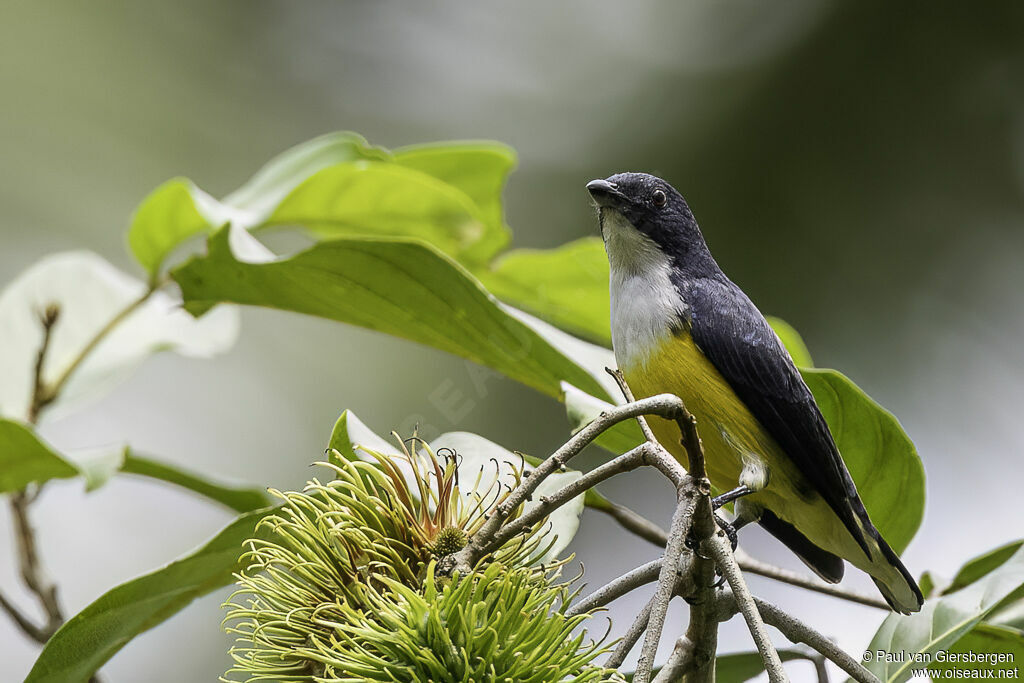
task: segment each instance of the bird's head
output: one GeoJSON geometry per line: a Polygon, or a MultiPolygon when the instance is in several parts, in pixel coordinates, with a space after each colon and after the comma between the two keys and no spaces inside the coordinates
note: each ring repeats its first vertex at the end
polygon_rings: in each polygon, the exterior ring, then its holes
{"type": "Polygon", "coordinates": [[[696,222],[685,200],[679,192],[664,180],[650,174],[629,172],[590,181],[587,187],[599,211],[601,227],[610,258],[625,257],[615,251],[642,248],[650,242],[671,259],[678,262],[707,253],[704,241],[696,222]]]}

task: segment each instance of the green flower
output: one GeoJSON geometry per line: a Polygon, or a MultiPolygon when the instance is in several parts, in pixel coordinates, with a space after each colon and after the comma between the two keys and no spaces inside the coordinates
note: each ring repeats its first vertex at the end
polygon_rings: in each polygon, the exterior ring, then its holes
{"type": "Polygon", "coordinates": [[[570,679],[577,682],[620,680],[615,672],[592,665],[592,661],[604,651],[600,644],[588,640],[586,632],[573,634],[588,615],[566,617],[563,610],[569,594],[565,585],[552,582],[555,576],[540,576],[528,569],[511,569],[492,563],[481,573],[459,576],[438,586],[431,567],[421,592],[393,582],[390,591],[375,594],[370,610],[374,617],[338,622],[330,640],[321,644],[325,667],[322,680],[354,683],[358,681],[474,683],[497,681],[546,683],[570,679]]]}
{"type": "Polygon", "coordinates": [[[285,501],[278,511],[264,519],[247,545],[248,568],[236,576],[239,589],[228,601],[227,630],[238,638],[230,653],[236,663],[223,680],[323,681],[376,679],[350,673],[363,662],[415,654],[425,671],[460,663],[457,677],[398,678],[402,680],[561,680],[556,678],[514,678],[527,670],[520,663],[530,662],[530,670],[546,672],[583,671],[599,652],[598,646],[569,634],[586,616],[567,618],[553,605],[565,597],[565,587],[552,583],[563,562],[531,567],[530,560],[541,555],[543,523],[484,558],[469,577],[434,577],[433,560],[459,551],[521,479],[521,467],[485,475],[479,467],[463,483],[459,475],[460,457],[453,452],[436,453],[412,439],[413,447],[393,456],[370,452],[373,462],[337,459],[336,478],[328,483],[310,482],[302,492],[271,492],[285,501]],[[398,622],[416,625],[396,630],[398,622]]]}

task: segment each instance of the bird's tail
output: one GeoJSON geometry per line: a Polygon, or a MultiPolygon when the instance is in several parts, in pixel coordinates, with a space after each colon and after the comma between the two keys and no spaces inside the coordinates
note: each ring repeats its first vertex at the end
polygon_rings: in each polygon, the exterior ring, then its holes
{"type": "Polygon", "coordinates": [[[872,555],[870,562],[861,567],[869,574],[886,601],[894,611],[904,614],[918,612],[921,608],[924,598],[916,582],[897,555],[873,526],[869,525],[865,532],[872,555]]]}
{"type": "MultiPolygon", "coordinates": [[[[869,574],[891,609],[902,614],[918,612],[923,604],[923,597],[917,584],[895,552],[891,548],[863,512],[855,517],[864,542],[858,541],[858,547],[844,554],[855,566],[869,574]]],[[[789,548],[818,576],[829,583],[838,583],[843,577],[843,560],[838,556],[818,546],[793,526],[770,511],[762,510],[759,520],[760,525],[789,548]]]]}

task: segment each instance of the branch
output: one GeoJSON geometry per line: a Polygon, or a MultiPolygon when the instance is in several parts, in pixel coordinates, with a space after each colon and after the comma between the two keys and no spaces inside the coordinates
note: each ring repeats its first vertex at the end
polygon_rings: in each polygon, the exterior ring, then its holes
{"type": "Polygon", "coordinates": [[[607,604],[635,589],[648,584],[659,578],[662,560],[658,559],[641,566],[623,575],[595,591],[579,601],[566,611],[566,616],[570,617],[594,610],[607,604]]]}
{"type": "Polygon", "coordinates": [[[121,323],[149,299],[163,283],[157,282],[147,288],[144,293],[116,314],[87,342],[51,386],[37,384],[37,391],[42,394],[42,407],[56,399],[73,374],[87,358],[92,351],[121,323]]]}
{"type": "Polygon", "coordinates": [[[6,597],[3,593],[0,593],[0,607],[15,621],[18,626],[24,633],[37,642],[41,643],[45,643],[48,637],[43,628],[38,627],[11,602],[6,597]]]}
{"type": "Polygon", "coordinates": [[[853,591],[847,590],[811,577],[766,563],[749,556],[740,549],[736,550],[736,559],[739,567],[744,571],[816,592],[859,604],[887,611],[891,611],[887,604],[882,600],[853,591]]]}
{"type": "MultiPolygon", "coordinates": [[[[773,565],[751,557],[739,547],[734,553],[737,564],[742,571],[847,601],[883,610],[889,612],[890,608],[880,599],[823,582],[819,579],[773,565]]],[[[663,548],[667,542],[668,534],[663,529],[646,518],[625,506],[610,500],[601,505],[591,508],[609,515],[625,529],[655,545],[663,548]]]]}
{"type": "Polygon", "coordinates": [[[775,627],[792,642],[805,644],[833,662],[859,683],[880,683],[879,679],[830,640],[806,624],[772,604],[758,598],[754,598],[757,608],[765,622],[775,627]]]}
{"type": "Polygon", "coordinates": [[[487,545],[487,553],[499,547],[518,534],[527,531],[558,508],[574,498],[615,475],[633,470],[646,464],[651,451],[650,443],[644,443],[583,475],[579,478],[551,495],[541,497],[539,505],[497,530],[487,545]]]}
{"type": "Polygon", "coordinates": [[[626,658],[647,628],[654,600],[653,597],[639,613],[605,664],[606,668],[617,669],[622,666],[626,658]]]}
{"type": "Polygon", "coordinates": [[[660,572],[657,590],[653,599],[644,641],[634,678],[635,683],[648,683],[663,629],[669,603],[673,596],[681,556],[686,549],[685,544],[694,522],[694,513],[697,507],[698,497],[695,493],[695,486],[685,486],[679,493],[680,501],[674,514],[660,572]]]}
{"type": "MultiPolygon", "coordinates": [[[[451,567],[467,574],[486,553],[491,541],[502,525],[517,508],[528,500],[542,481],[565,466],[567,462],[577,455],[603,432],[620,422],[647,414],[658,415],[667,419],[681,420],[686,410],[681,400],[674,395],[662,394],[603,411],[598,417],[575,434],[561,447],[534,469],[512,493],[492,512],[490,517],[471,539],[467,546],[451,557],[451,567]]],[[[679,486],[684,474],[678,464],[668,456],[669,463],[665,458],[657,457],[650,463],[667,475],[673,483],[679,486]]]]}
{"type": "Polygon", "coordinates": [[[18,552],[20,573],[25,585],[35,594],[46,614],[47,622],[36,634],[25,632],[39,642],[45,642],[65,621],[57,596],[57,586],[48,576],[39,559],[34,530],[30,521],[28,511],[29,504],[27,495],[23,492],[16,492],[11,495],[10,503],[15,525],[15,535],[18,552]]]}
{"type": "MultiPolygon", "coordinates": [[[[42,486],[31,493],[27,490],[11,493],[10,505],[14,522],[21,578],[30,591],[34,593],[46,615],[46,623],[41,627],[35,626],[10,602],[0,594],[0,605],[27,636],[40,643],[45,643],[61,626],[65,620],[58,598],[58,587],[44,569],[38,553],[35,531],[31,523],[29,509],[38,496],[42,486]]],[[[33,368],[33,385],[27,420],[31,424],[36,424],[43,409],[56,400],[72,375],[103,340],[123,321],[149,299],[163,283],[156,282],[107,322],[81,349],[51,386],[44,381],[44,367],[54,328],[60,316],[59,304],[49,303],[39,315],[43,335],[33,368]]],[[[99,681],[95,675],[89,681],[99,681]]]]}
{"type": "Polygon", "coordinates": [[[701,546],[708,550],[730,586],[738,608],[743,616],[760,654],[771,683],[778,683],[788,680],[778,653],[773,646],[759,612],[732,554],[732,551],[720,530],[701,546]]]}

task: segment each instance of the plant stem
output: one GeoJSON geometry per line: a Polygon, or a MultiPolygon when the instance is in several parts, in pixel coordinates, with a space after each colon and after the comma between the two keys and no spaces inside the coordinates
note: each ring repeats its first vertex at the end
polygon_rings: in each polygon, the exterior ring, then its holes
{"type": "MultiPolygon", "coordinates": [[[[890,609],[883,600],[854,591],[841,588],[836,585],[825,583],[817,578],[803,575],[753,558],[739,547],[735,552],[736,562],[742,571],[851,602],[883,610],[889,613],[890,609]]],[[[607,501],[602,506],[593,508],[610,516],[627,530],[659,547],[664,547],[667,541],[668,535],[664,529],[627,507],[612,501],[607,501]]]]}
{"type": "Polygon", "coordinates": [[[718,531],[701,546],[707,549],[730,586],[737,605],[745,620],[759,652],[771,683],[781,683],[788,680],[780,658],[772,644],[760,614],[733,556],[732,551],[722,532],[718,531]]]}
{"type": "MultiPolygon", "coordinates": [[[[30,508],[42,489],[41,484],[32,494],[26,490],[14,492],[10,497],[10,506],[14,522],[21,577],[26,586],[36,597],[46,615],[46,622],[42,627],[37,626],[4,596],[0,594],[0,605],[27,636],[43,645],[64,624],[65,618],[58,599],[58,587],[46,571],[39,556],[35,530],[31,523],[30,508]]],[[[54,328],[60,317],[60,306],[55,303],[48,304],[39,316],[43,337],[34,363],[32,396],[26,418],[29,424],[35,425],[44,409],[56,400],[73,374],[106,337],[122,322],[147,301],[163,283],[156,282],[116,314],[87,342],[53,383],[48,385],[44,379],[45,363],[54,328]]],[[[99,681],[98,675],[94,675],[88,680],[99,681]]]]}
{"type": "Polygon", "coordinates": [[[792,642],[805,644],[833,662],[859,683],[880,683],[878,678],[831,641],[811,627],[772,604],[754,597],[757,608],[765,622],[775,627],[792,642]]]}
{"type": "Polygon", "coordinates": [[[662,561],[658,558],[623,575],[595,591],[577,602],[566,611],[566,616],[573,616],[594,610],[607,604],[637,588],[655,581],[659,577],[662,561]]]}

